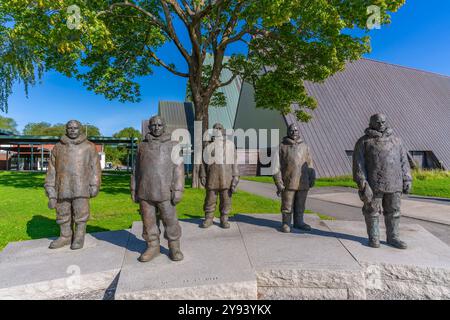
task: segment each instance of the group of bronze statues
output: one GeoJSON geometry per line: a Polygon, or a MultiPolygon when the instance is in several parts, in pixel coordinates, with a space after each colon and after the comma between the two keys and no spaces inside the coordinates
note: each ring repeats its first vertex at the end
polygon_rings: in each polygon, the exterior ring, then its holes
{"type": "MultiPolygon", "coordinates": [[[[182,231],[177,217],[176,206],[181,200],[184,192],[184,161],[172,161],[178,142],[172,140],[162,117],[156,116],[149,120],[149,132],[138,146],[135,166],[131,180],[131,197],[134,202],[139,203],[143,226],[143,238],[147,243],[147,249],[139,256],[139,261],[148,262],[160,254],[160,220],[164,227],[164,237],[168,240],[169,256],[174,262],[184,259],[180,246],[182,231]]],[[[380,244],[379,215],[384,213],[388,245],[405,250],[407,246],[399,237],[400,202],[402,193],[410,192],[412,179],[406,150],[399,138],[394,136],[386,123],[386,116],[381,113],[371,116],[369,128],[356,144],[353,157],[353,177],[359,188],[359,195],[364,204],[362,210],[365,218],[370,247],[378,248],[380,244]]],[[[54,147],[49,164],[45,185],[50,209],[56,209],[58,223],[60,227],[60,237],[50,243],[50,248],[54,249],[69,245],[75,250],[83,247],[89,213],[89,200],[98,194],[101,182],[101,168],[95,145],[87,140],[81,129],[81,122],[72,120],[66,124],[66,134],[54,147]]],[[[309,189],[315,185],[316,175],[310,150],[301,138],[298,125],[291,124],[274,157],[273,176],[281,202],[282,223],[281,232],[290,233],[292,228],[310,232],[311,227],[304,222],[305,203],[309,189]]],[[[200,180],[206,191],[204,206],[205,218],[200,227],[207,228],[212,226],[218,197],[220,201],[220,226],[225,229],[231,228],[228,219],[231,209],[231,200],[239,182],[239,173],[236,148],[233,142],[227,139],[224,127],[219,123],[214,125],[211,140],[205,147],[205,156],[199,171],[200,180]]]]}

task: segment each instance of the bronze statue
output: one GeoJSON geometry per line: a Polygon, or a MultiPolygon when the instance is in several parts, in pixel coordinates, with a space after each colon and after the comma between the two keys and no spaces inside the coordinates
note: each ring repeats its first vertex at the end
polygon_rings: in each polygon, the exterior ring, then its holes
{"type": "Polygon", "coordinates": [[[387,243],[399,249],[407,249],[407,244],[399,239],[400,208],[402,192],[409,193],[412,186],[412,178],[406,149],[398,137],[393,136],[393,132],[386,124],[386,116],[382,114],[375,114],[370,119],[370,125],[365,131],[365,135],[359,139],[355,146],[353,158],[353,178],[358,186],[360,199],[365,203],[362,210],[365,218],[369,240],[369,246],[375,248],[380,247],[379,232],[379,215],[383,210],[387,236],[387,243]]]}
{"type": "Polygon", "coordinates": [[[169,257],[174,261],[179,261],[184,258],[180,248],[180,240],[182,232],[176,213],[176,205],[181,201],[184,190],[184,164],[181,157],[179,163],[175,163],[172,154],[177,142],[171,140],[171,135],[166,132],[166,124],[160,116],[153,116],[149,122],[149,132],[146,136],[144,141],[139,144],[137,152],[135,168],[131,180],[131,193],[133,201],[140,204],[140,212],[143,223],[143,237],[147,244],[147,249],[138,259],[142,262],[148,262],[160,254],[160,240],[159,219],[161,219],[165,228],[164,237],[168,240],[169,250],[169,257]]]}
{"type": "Polygon", "coordinates": [[[288,234],[291,230],[292,213],[294,220],[294,228],[307,231],[311,230],[310,226],[304,222],[305,203],[309,189],[314,186],[316,177],[309,148],[300,137],[297,124],[291,124],[288,129],[288,136],[284,137],[274,158],[273,171],[274,173],[273,178],[277,187],[278,194],[282,199],[282,204],[281,208],[282,216],[282,226],[281,231],[288,234]]]}
{"type": "Polygon", "coordinates": [[[200,178],[201,184],[206,188],[206,195],[204,203],[205,220],[202,224],[202,228],[208,228],[213,224],[214,214],[216,208],[217,198],[218,194],[220,198],[220,226],[225,229],[231,228],[228,219],[232,204],[232,194],[236,192],[236,189],[239,182],[239,171],[237,161],[237,154],[235,146],[233,142],[226,139],[226,133],[222,124],[216,123],[213,127],[213,132],[212,141],[206,146],[205,151],[204,164],[201,165],[200,172],[200,178]]]}
{"type": "Polygon", "coordinates": [[[86,136],[81,132],[82,126],[80,122],[75,120],[70,120],[66,125],[66,133],[56,145],[52,151],[51,157],[49,162],[45,185],[46,193],[49,199],[48,207],[51,209],[56,209],[57,217],[57,222],[60,227],[60,237],[51,243],[49,249],[56,249],[71,244],[71,250],[81,249],[84,245],[86,229],[86,224],[90,216],[89,203],[89,199],[97,196],[101,182],[101,168],[99,158],[94,144],[88,141],[86,136]]]}

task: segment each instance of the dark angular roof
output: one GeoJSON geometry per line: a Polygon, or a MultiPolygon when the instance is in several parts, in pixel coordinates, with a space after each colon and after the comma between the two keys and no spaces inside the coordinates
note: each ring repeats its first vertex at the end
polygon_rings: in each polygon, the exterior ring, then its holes
{"type": "MultiPolygon", "coordinates": [[[[298,123],[301,133],[306,143],[310,145],[318,171],[321,176],[336,176],[351,173],[351,165],[346,150],[353,150],[355,144],[367,126],[371,115],[380,112],[386,114],[395,134],[403,140],[409,151],[432,151],[443,164],[446,169],[450,169],[450,77],[367,59],[362,59],[347,65],[345,70],[332,76],[323,83],[305,83],[308,92],[318,100],[318,108],[312,112],[313,118],[309,123],[298,123]]],[[[292,114],[285,117],[288,124],[296,120],[292,114]]]]}

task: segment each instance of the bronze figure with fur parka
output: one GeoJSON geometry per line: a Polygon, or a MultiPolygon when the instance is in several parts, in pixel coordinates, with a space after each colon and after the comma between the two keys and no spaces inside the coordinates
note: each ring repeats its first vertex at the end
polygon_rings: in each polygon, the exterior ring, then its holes
{"type": "Polygon", "coordinates": [[[297,124],[291,124],[288,129],[288,136],[284,137],[275,156],[273,166],[273,178],[277,188],[278,194],[282,199],[282,205],[281,209],[282,215],[282,224],[281,231],[287,233],[291,232],[291,223],[293,215],[293,224],[294,228],[306,231],[310,231],[311,227],[304,222],[305,203],[309,189],[313,187],[315,183],[316,176],[311,155],[309,148],[300,137],[297,124]]]}
{"type": "Polygon", "coordinates": [[[363,136],[357,141],[354,149],[353,162],[353,178],[358,186],[360,199],[365,203],[362,210],[365,218],[369,240],[369,246],[376,248],[380,246],[379,223],[379,216],[383,212],[386,227],[387,243],[399,249],[407,249],[407,244],[399,239],[400,210],[401,198],[402,193],[409,193],[412,185],[411,171],[408,159],[408,154],[400,138],[393,135],[393,130],[386,125],[386,116],[382,114],[375,114],[370,119],[370,123],[363,136]]]}
{"type": "Polygon", "coordinates": [[[212,140],[207,145],[204,151],[204,162],[200,168],[200,178],[201,184],[206,188],[206,194],[204,204],[204,208],[205,218],[202,224],[202,228],[208,228],[213,225],[214,213],[215,212],[218,198],[220,203],[219,207],[220,215],[220,226],[225,229],[231,228],[228,219],[232,206],[232,196],[236,191],[239,180],[239,171],[237,159],[237,152],[234,143],[226,138],[226,131],[221,123],[216,123],[213,127],[213,133],[212,140]]]}
{"type": "Polygon", "coordinates": [[[45,184],[46,193],[49,199],[49,209],[56,209],[57,215],[57,222],[60,227],[60,237],[49,244],[51,249],[56,249],[71,244],[71,250],[81,249],[84,245],[86,229],[86,224],[90,216],[89,199],[97,196],[101,182],[101,169],[99,157],[94,144],[88,141],[85,135],[81,133],[82,126],[80,122],[75,120],[70,120],[66,125],[66,135],[61,138],[60,142],[56,144],[52,151],[49,163],[45,184]]]}
{"type": "Polygon", "coordinates": [[[166,133],[166,125],[163,118],[156,116],[149,120],[149,132],[138,147],[135,168],[131,180],[131,194],[133,201],[140,204],[140,212],[143,223],[143,238],[147,243],[147,248],[138,259],[142,262],[148,262],[160,254],[160,236],[159,221],[162,220],[164,227],[164,237],[168,240],[169,256],[173,261],[181,261],[184,257],[180,248],[180,240],[182,232],[176,213],[176,206],[181,200],[184,190],[184,165],[183,158],[173,150],[179,142],[171,141],[171,134],[166,133]]]}

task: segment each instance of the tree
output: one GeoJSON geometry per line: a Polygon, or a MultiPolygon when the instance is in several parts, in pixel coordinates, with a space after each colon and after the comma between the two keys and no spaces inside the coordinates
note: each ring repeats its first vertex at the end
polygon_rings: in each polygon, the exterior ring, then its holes
{"type": "Polygon", "coordinates": [[[308,110],[316,107],[316,101],[306,93],[303,80],[322,81],[344,67],[346,62],[360,58],[362,54],[369,51],[369,37],[351,35],[347,30],[356,28],[368,31],[368,8],[377,5],[379,25],[390,23],[390,12],[395,12],[405,0],[174,0],[138,0],[134,1],[80,0],[3,0],[0,5],[0,53],[0,73],[7,76],[2,80],[5,84],[0,96],[1,105],[6,109],[12,82],[21,79],[26,86],[35,83],[35,70],[54,69],[70,77],[77,77],[87,88],[108,98],[123,101],[139,101],[140,91],[136,78],[151,75],[155,66],[163,67],[173,74],[187,79],[195,109],[195,120],[202,121],[204,131],[208,128],[208,105],[216,100],[223,103],[217,89],[228,84],[238,75],[255,86],[257,107],[279,110],[283,114],[289,113],[294,101],[302,107],[297,113],[298,120],[307,121],[310,117],[308,110]],[[181,55],[184,64],[176,66],[158,55],[158,48],[170,42],[181,55]],[[231,70],[234,77],[222,83],[219,75],[224,68],[231,70]],[[238,43],[249,51],[247,56],[235,52],[238,43]],[[204,63],[207,54],[212,54],[213,61],[210,66],[204,63]],[[231,56],[229,60],[224,60],[227,51],[231,56]]]}
{"type": "Polygon", "coordinates": [[[127,127],[114,134],[113,137],[118,138],[138,138],[138,140],[140,140],[142,139],[142,135],[140,131],[132,127],[127,127]]]}
{"type": "Polygon", "coordinates": [[[17,128],[17,124],[15,120],[11,118],[5,117],[0,116],[0,129],[10,131],[14,134],[18,134],[17,128]]]}
{"type": "MultiPolygon", "coordinates": [[[[25,126],[23,132],[24,135],[48,136],[63,136],[66,131],[66,124],[56,124],[52,125],[46,122],[40,122],[38,123],[30,123],[25,126]]],[[[101,136],[100,130],[96,126],[90,125],[83,125],[82,128],[82,132],[86,134],[86,128],[87,130],[88,136],[101,136]]]]}
{"type": "MultiPolygon", "coordinates": [[[[0,60],[0,70],[12,74],[5,77],[7,91],[0,98],[0,106],[7,107],[6,99],[13,81],[20,79],[27,85],[35,84],[35,74],[41,75],[43,70],[54,69],[69,77],[76,77],[89,89],[108,98],[134,102],[140,100],[140,87],[135,79],[152,74],[154,67],[163,67],[171,73],[187,80],[195,112],[195,120],[202,122],[203,132],[209,128],[208,109],[211,104],[224,105],[224,97],[216,90],[229,84],[237,77],[254,84],[256,107],[278,110],[282,114],[290,113],[292,103],[297,103],[300,108],[294,112],[300,121],[308,121],[311,117],[308,111],[316,107],[316,100],[309,96],[303,84],[305,80],[318,82],[343,69],[346,63],[357,59],[370,50],[370,42],[367,33],[375,20],[380,26],[390,22],[390,13],[398,10],[405,0],[137,0],[131,1],[105,0],[4,0],[0,4],[1,33],[0,51],[7,53],[8,58],[0,60]],[[169,43],[180,55],[183,62],[177,66],[159,54],[159,48],[169,43]],[[230,70],[233,76],[222,82],[220,76],[224,68],[230,70]],[[366,31],[365,37],[350,33],[351,28],[366,31]],[[204,64],[208,53],[212,58],[212,64],[204,64]]],[[[201,150],[196,150],[196,162],[201,156],[201,150]]],[[[197,185],[194,177],[193,186],[197,185]]]]}
{"type": "MultiPolygon", "coordinates": [[[[111,162],[115,165],[125,165],[129,159],[128,158],[129,154],[127,148],[122,146],[116,146],[118,147],[110,146],[105,146],[106,161],[111,162]]],[[[139,141],[143,138],[139,130],[131,127],[127,127],[112,135],[115,138],[138,138],[139,141]]]]}

